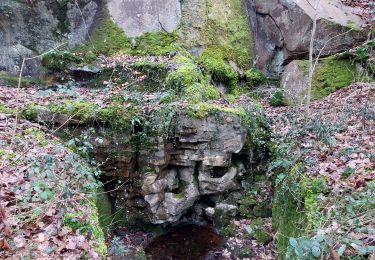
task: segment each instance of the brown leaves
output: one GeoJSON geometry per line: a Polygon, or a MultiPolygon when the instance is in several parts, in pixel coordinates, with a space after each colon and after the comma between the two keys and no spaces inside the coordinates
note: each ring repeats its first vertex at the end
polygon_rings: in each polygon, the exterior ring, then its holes
{"type": "MultiPolygon", "coordinates": [[[[351,86],[340,90],[321,100],[317,100],[311,103],[310,119],[319,118],[320,126],[328,123],[337,125],[341,127],[343,131],[328,133],[329,137],[335,138],[335,143],[331,145],[326,144],[317,138],[316,134],[308,132],[300,143],[305,152],[301,158],[309,163],[305,166],[306,174],[313,176],[323,176],[327,177],[329,184],[339,190],[346,186],[356,187],[357,189],[365,187],[367,182],[374,179],[372,172],[375,170],[375,161],[371,159],[375,152],[375,122],[371,119],[366,119],[366,128],[363,127],[363,111],[364,109],[370,113],[375,113],[375,86],[370,84],[354,84],[351,86]]],[[[272,127],[278,139],[287,139],[292,129],[304,129],[306,125],[304,118],[304,108],[287,107],[281,108],[272,108],[265,101],[266,113],[273,123],[272,127]],[[292,120],[286,120],[286,118],[292,118],[292,120]]],[[[318,131],[324,131],[324,129],[318,129],[318,131]]]]}

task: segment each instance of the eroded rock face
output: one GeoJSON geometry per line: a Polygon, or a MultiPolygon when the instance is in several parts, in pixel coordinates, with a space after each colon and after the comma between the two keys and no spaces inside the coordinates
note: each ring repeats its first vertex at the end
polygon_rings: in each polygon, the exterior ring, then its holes
{"type": "Polygon", "coordinates": [[[73,127],[72,136],[88,136],[86,141],[93,145],[91,155],[99,165],[104,174],[108,177],[116,180],[120,183],[116,189],[116,195],[119,200],[115,203],[120,206],[128,206],[147,209],[150,221],[155,224],[175,222],[203,196],[219,194],[240,189],[237,179],[244,175],[245,169],[243,160],[247,162],[252,162],[252,154],[247,151],[250,147],[244,148],[247,138],[247,129],[242,124],[239,116],[221,112],[215,115],[200,119],[190,117],[186,115],[180,115],[176,119],[173,139],[166,140],[160,137],[149,136],[142,143],[135,144],[133,130],[118,131],[98,126],[94,129],[88,129],[75,118],[69,118],[65,115],[48,112],[48,110],[38,110],[36,121],[73,127]],[[126,187],[121,183],[130,183],[126,187]],[[242,161],[238,158],[240,153],[242,161]]]}
{"type": "Polygon", "coordinates": [[[297,1],[293,0],[272,0],[268,1],[254,0],[249,5],[249,9],[256,13],[256,19],[254,22],[254,36],[256,40],[255,46],[257,55],[256,60],[257,67],[262,70],[269,76],[278,77],[284,63],[289,60],[293,59],[306,58],[308,54],[313,20],[316,15],[317,27],[315,47],[315,51],[318,52],[324,47],[320,55],[326,55],[343,51],[348,49],[356,44],[366,40],[366,34],[352,28],[359,28],[363,23],[360,17],[354,14],[353,9],[343,5],[338,1],[320,0],[317,9],[318,17],[313,7],[308,0],[297,1]]]}
{"type": "Polygon", "coordinates": [[[151,222],[156,223],[176,222],[202,195],[221,193],[240,188],[235,178],[246,170],[241,162],[233,163],[232,158],[233,154],[239,153],[245,144],[246,136],[246,129],[242,126],[239,117],[222,113],[216,117],[210,117],[203,119],[195,119],[184,116],[178,117],[175,133],[176,142],[173,148],[167,144],[159,145],[157,150],[146,159],[142,164],[147,165],[147,169],[154,169],[155,173],[144,173],[142,184],[142,194],[149,205],[151,222]]]}
{"type": "MultiPolygon", "coordinates": [[[[49,50],[65,43],[70,47],[74,47],[84,42],[90,29],[93,24],[100,0],[90,0],[80,1],[80,10],[74,3],[74,1],[59,4],[59,1],[46,0],[38,1],[19,1],[5,0],[0,2],[0,59],[1,63],[0,68],[0,72],[5,72],[13,74],[17,74],[19,70],[23,57],[31,57],[49,50]],[[84,17],[85,23],[83,21],[84,17]]],[[[37,76],[40,65],[40,61],[35,60],[27,62],[23,75],[28,75],[37,76]]]]}
{"type": "Polygon", "coordinates": [[[115,22],[125,31],[126,35],[132,37],[139,36],[147,32],[163,32],[163,31],[171,33],[177,28],[181,18],[181,5],[179,0],[110,0],[108,3],[108,8],[115,22]]]}

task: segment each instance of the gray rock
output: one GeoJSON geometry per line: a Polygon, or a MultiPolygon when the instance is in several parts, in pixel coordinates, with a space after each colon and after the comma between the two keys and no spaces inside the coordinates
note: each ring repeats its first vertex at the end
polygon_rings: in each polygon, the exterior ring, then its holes
{"type": "MultiPolygon", "coordinates": [[[[308,55],[310,38],[311,36],[312,22],[315,16],[315,12],[308,0],[272,0],[268,1],[258,0],[249,1],[253,3],[248,5],[249,9],[256,13],[256,18],[253,22],[256,54],[256,66],[271,77],[278,77],[281,72],[281,64],[288,60],[299,58],[306,58],[308,55]]],[[[315,47],[315,52],[319,52],[323,48],[322,55],[326,55],[339,52],[346,50],[355,45],[366,40],[367,34],[352,28],[358,28],[364,23],[359,16],[355,14],[355,10],[349,7],[343,5],[337,0],[321,0],[318,6],[317,29],[315,47]]]]}
{"type": "Polygon", "coordinates": [[[207,216],[211,218],[214,217],[215,211],[215,209],[213,207],[209,207],[205,209],[205,212],[207,216]]]}
{"type": "Polygon", "coordinates": [[[226,214],[233,217],[237,214],[238,207],[234,205],[223,203],[218,203],[215,207],[215,209],[218,209],[225,214],[226,214]]]}
{"type": "MultiPolygon", "coordinates": [[[[66,3],[66,14],[64,8],[60,8],[58,2],[45,0],[37,1],[32,4],[20,1],[3,0],[0,4],[0,59],[1,63],[0,68],[0,72],[5,72],[16,75],[20,68],[23,57],[24,58],[32,57],[62,45],[64,42],[68,46],[73,47],[78,45],[87,39],[88,34],[94,23],[94,18],[97,11],[98,7],[94,0],[87,0],[81,9],[83,15],[74,4],[66,3]],[[65,18],[60,17],[65,15],[65,18]]],[[[28,60],[24,71],[24,75],[35,76],[39,76],[38,68],[40,65],[40,60],[28,60]]]]}
{"type": "Polygon", "coordinates": [[[283,90],[284,96],[288,104],[293,105],[301,105],[305,103],[307,96],[307,91],[308,73],[302,70],[300,66],[300,61],[294,60],[286,66],[282,75],[281,82],[281,86],[283,90]]]}
{"type": "Polygon", "coordinates": [[[108,9],[115,22],[125,31],[126,35],[132,37],[139,36],[147,32],[159,32],[157,31],[173,32],[177,27],[181,18],[181,5],[179,0],[140,0],[136,1],[132,0],[108,0],[108,9]]]}
{"type": "Polygon", "coordinates": [[[201,170],[198,177],[201,194],[208,194],[221,193],[226,191],[233,190],[239,188],[239,186],[236,180],[236,176],[242,171],[244,170],[244,166],[240,162],[239,166],[234,166],[230,167],[228,171],[221,177],[217,178],[211,177],[212,169],[207,170],[205,169],[201,170]]]}

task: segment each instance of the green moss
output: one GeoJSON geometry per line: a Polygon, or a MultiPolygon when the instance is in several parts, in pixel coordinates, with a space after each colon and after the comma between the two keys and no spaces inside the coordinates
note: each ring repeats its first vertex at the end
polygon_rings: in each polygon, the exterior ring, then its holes
{"type": "Polygon", "coordinates": [[[178,47],[175,47],[175,43],[178,39],[178,34],[174,32],[175,33],[159,32],[149,32],[135,38],[137,45],[134,49],[129,48],[125,49],[125,52],[133,55],[144,56],[148,55],[159,56],[169,55],[171,53],[176,51],[178,47]]]}
{"type": "MultiPolygon", "coordinates": [[[[291,191],[295,185],[299,188],[299,184],[294,181],[293,182],[294,178],[287,178],[288,182],[283,185],[277,185],[275,189],[272,212],[272,223],[273,229],[277,231],[276,243],[277,247],[278,257],[280,259],[284,259],[286,254],[289,243],[289,237],[297,237],[301,236],[305,234],[306,220],[306,216],[303,208],[299,200],[300,198],[296,197],[291,191]]],[[[299,165],[294,166],[288,175],[295,176],[297,172],[301,170],[301,165],[297,164],[299,165]]]]}
{"type": "Polygon", "coordinates": [[[82,101],[66,101],[61,104],[50,104],[49,109],[54,113],[58,113],[67,115],[77,120],[79,120],[83,123],[93,124],[98,123],[103,124],[107,124],[114,128],[124,130],[131,126],[131,120],[133,116],[140,112],[138,108],[134,107],[127,108],[126,110],[119,104],[115,104],[102,108],[97,105],[93,103],[82,101]]]}
{"type": "Polygon", "coordinates": [[[2,104],[0,104],[0,113],[6,113],[4,114],[12,113],[12,109],[9,108],[2,104]]]}
{"type": "MultiPolygon", "coordinates": [[[[352,83],[356,76],[356,71],[355,67],[350,60],[338,60],[333,56],[319,60],[314,72],[312,84],[312,98],[315,99],[321,98],[327,96],[331,93],[348,86],[352,83]]],[[[309,62],[306,60],[301,60],[297,62],[299,67],[307,76],[309,69],[309,62]]]]}
{"type": "Polygon", "coordinates": [[[95,104],[89,102],[79,101],[66,101],[62,104],[50,104],[49,107],[51,111],[51,112],[56,113],[65,114],[73,117],[82,121],[87,122],[95,120],[98,109],[99,111],[99,107],[95,104]]]}
{"type": "Polygon", "coordinates": [[[199,59],[199,61],[205,68],[207,72],[211,75],[213,80],[221,82],[225,84],[228,88],[229,92],[233,91],[237,87],[238,75],[230,66],[230,65],[225,62],[222,52],[218,49],[208,49],[203,53],[199,59]]]}
{"type": "Polygon", "coordinates": [[[103,18],[96,27],[92,34],[91,38],[92,44],[90,41],[83,46],[77,50],[85,53],[86,52],[91,51],[109,56],[114,54],[118,52],[123,49],[131,49],[131,39],[127,37],[121,28],[116,25],[110,17],[108,10],[106,10],[103,18]]]}
{"type": "Polygon", "coordinates": [[[186,195],[188,184],[186,181],[180,180],[179,185],[179,189],[178,193],[173,193],[173,195],[174,197],[179,199],[183,199],[186,195]]]}
{"type": "Polygon", "coordinates": [[[237,228],[235,224],[231,223],[229,223],[229,224],[222,227],[220,231],[220,235],[221,235],[226,238],[231,237],[233,237],[236,233],[237,228]]]}
{"type": "Polygon", "coordinates": [[[21,117],[30,121],[35,121],[37,119],[38,115],[38,110],[41,107],[34,104],[33,104],[29,106],[25,109],[26,110],[21,111],[20,115],[21,117]]]}
{"type": "Polygon", "coordinates": [[[350,85],[354,79],[356,73],[355,66],[348,60],[337,60],[333,58],[328,58],[322,60],[317,67],[313,77],[313,86],[312,92],[313,98],[320,98],[326,96],[335,91],[339,89],[350,85]]]}
{"type": "Polygon", "coordinates": [[[262,72],[254,68],[250,69],[245,72],[245,76],[247,84],[250,87],[255,87],[260,84],[264,83],[266,81],[266,77],[262,74],[262,72]]]}
{"type": "Polygon", "coordinates": [[[185,89],[184,94],[185,99],[189,101],[191,103],[198,103],[204,101],[212,100],[216,100],[220,98],[220,94],[217,88],[209,84],[194,83],[185,89]]]}
{"type": "Polygon", "coordinates": [[[63,225],[68,227],[72,229],[73,231],[77,231],[77,230],[82,234],[86,234],[89,232],[91,233],[93,230],[92,225],[91,227],[90,223],[82,221],[80,218],[82,218],[82,213],[68,213],[64,215],[63,221],[63,225]]]}
{"type": "Polygon", "coordinates": [[[118,52],[123,52],[130,55],[143,56],[151,55],[156,56],[161,56],[170,54],[172,52],[176,51],[175,42],[177,41],[178,37],[177,33],[157,32],[150,32],[134,38],[136,44],[132,48],[132,38],[126,36],[123,30],[113,22],[107,9],[105,11],[104,16],[92,34],[91,41],[76,50],[83,52],[92,51],[98,54],[112,55],[118,52]]]}
{"type": "Polygon", "coordinates": [[[38,142],[38,146],[43,147],[48,145],[48,141],[47,140],[44,132],[38,129],[31,128],[24,130],[24,134],[27,135],[34,140],[38,142]]]}
{"type": "Polygon", "coordinates": [[[192,117],[194,118],[201,119],[216,115],[220,113],[225,113],[235,115],[240,117],[243,121],[242,124],[247,125],[249,121],[248,114],[244,108],[240,107],[236,108],[224,107],[219,105],[206,103],[204,102],[199,102],[201,103],[193,104],[187,108],[187,114],[192,117]]]}
{"type": "Polygon", "coordinates": [[[259,242],[257,243],[263,244],[261,245],[267,244],[272,241],[273,238],[271,234],[266,231],[262,229],[256,229],[253,234],[253,237],[259,242]]]}
{"type": "Polygon", "coordinates": [[[241,95],[241,89],[239,87],[235,87],[231,92],[226,94],[225,97],[230,103],[234,103],[238,101],[240,99],[241,95]]]}
{"type": "MultiPolygon", "coordinates": [[[[162,63],[157,63],[145,61],[140,61],[130,65],[131,68],[144,74],[147,78],[142,82],[143,90],[151,91],[154,90],[160,90],[164,85],[166,77],[168,73],[168,68],[166,64],[162,63]]],[[[138,89],[139,91],[139,86],[138,89]]]]}
{"type": "Polygon", "coordinates": [[[100,225],[99,216],[99,209],[95,200],[95,202],[91,202],[91,206],[93,210],[93,211],[90,215],[89,221],[91,226],[92,226],[92,235],[95,240],[96,244],[96,246],[95,251],[99,254],[104,258],[106,257],[108,251],[106,243],[106,238],[105,233],[100,225]]]}
{"type": "Polygon", "coordinates": [[[54,51],[48,53],[42,57],[42,65],[47,69],[51,71],[63,71],[73,64],[84,62],[82,58],[68,51],[54,51]]]}
{"type": "Polygon", "coordinates": [[[219,50],[224,54],[223,58],[227,61],[234,61],[241,69],[246,70],[251,67],[252,45],[253,41],[251,32],[251,28],[246,10],[245,1],[241,0],[209,0],[201,3],[197,3],[197,7],[192,9],[187,2],[185,10],[183,7],[182,19],[180,28],[183,45],[188,49],[198,46],[205,48],[215,48],[219,50]],[[199,27],[191,26],[191,20],[193,15],[200,17],[203,20],[199,27]],[[193,10],[198,10],[198,14],[190,12],[193,10]]]}
{"type": "Polygon", "coordinates": [[[169,74],[166,79],[166,84],[168,88],[175,90],[178,92],[184,91],[186,88],[191,86],[196,83],[200,83],[203,79],[203,75],[199,69],[194,63],[190,62],[191,63],[184,63],[180,65],[177,69],[169,74]]]}

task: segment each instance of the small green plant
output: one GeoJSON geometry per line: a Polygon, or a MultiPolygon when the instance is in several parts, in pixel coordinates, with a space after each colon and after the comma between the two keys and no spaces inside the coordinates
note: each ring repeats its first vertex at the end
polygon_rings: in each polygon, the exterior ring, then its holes
{"type": "Polygon", "coordinates": [[[89,232],[93,232],[93,228],[89,222],[82,221],[80,218],[82,217],[80,213],[68,213],[64,215],[63,223],[64,225],[70,228],[74,231],[78,231],[77,230],[82,234],[88,233],[89,232]]]}
{"type": "Polygon", "coordinates": [[[284,100],[283,102],[284,96],[284,95],[282,91],[281,90],[277,90],[273,96],[272,97],[270,101],[271,106],[276,107],[283,106],[284,104],[284,100]]]}

